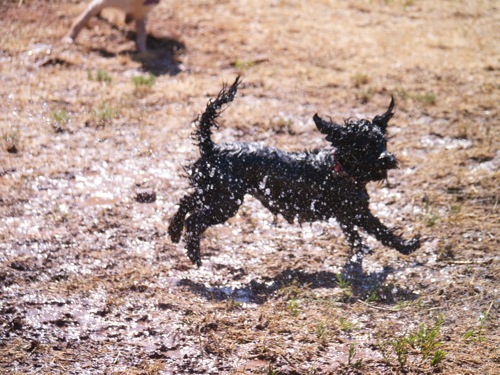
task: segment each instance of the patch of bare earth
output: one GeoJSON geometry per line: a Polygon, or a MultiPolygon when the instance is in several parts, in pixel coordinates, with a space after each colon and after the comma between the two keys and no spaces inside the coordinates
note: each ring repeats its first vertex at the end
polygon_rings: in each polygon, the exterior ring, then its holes
{"type": "Polygon", "coordinates": [[[153,12],[148,27],[151,52],[147,57],[134,54],[133,28],[125,24],[120,13],[106,12],[82,31],[77,44],[69,46],[58,42],[85,5],[78,1],[11,1],[0,3],[0,341],[0,367],[5,373],[82,374],[240,374],[497,374],[500,366],[499,309],[499,87],[499,2],[491,0],[456,1],[313,1],[285,0],[165,1],[153,12]],[[420,251],[405,257],[368,238],[374,253],[364,258],[362,269],[348,268],[349,250],[336,222],[298,226],[273,217],[252,198],[229,223],[210,229],[203,240],[203,266],[198,270],[189,263],[182,245],[174,246],[166,235],[168,220],[187,185],[182,167],[198,153],[190,138],[193,120],[224,83],[241,73],[245,78],[236,101],[225,113],[215,139],[259,141],[291,151],[326,145],[310,119],[316,112],[336,119],[372,116],[386,109],[391,94],[397,103],[389,147],[401,158],[401,168],[391,174],[387,184],[370,186],[373,212],[407,237],[419,233],[425,240],[420,251]]]}

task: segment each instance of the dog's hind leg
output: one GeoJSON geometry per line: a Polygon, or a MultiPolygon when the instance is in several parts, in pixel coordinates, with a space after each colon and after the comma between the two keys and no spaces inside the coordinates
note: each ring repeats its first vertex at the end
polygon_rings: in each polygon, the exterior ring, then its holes
{"type": "Polygon", "coordinates": [[[193,213],[186,220],[186,242],[187,254],[190,260],[199,267],[201,266],[200,247],[200,236],[211,226],[223,223],[236,214],[243,199],[243,194],[240,199],[235,199],[230,202],[224,201],[223,206],[219,201],[217,204],[209,205],[206,204],[204,208],[193,213]]]}
{"type": "Polygon", "coordinates": [[[147,43],[146,24],[146,19],[147,18],[143,17],[135,20],[136,28],[136,32],[137,34],[136,39],[136,43],[137,49],[140,53],[144,53],[147,52],[146,41],[147,43]]]}
{"type": "Polygon", "coordinates": [[[168,229],[168,233],[171,238],[172,242],[177,243],[179,242],[182,235],[186,215],[191,211],[196,208],[197,202],[199,202],[199,197],[194,194],[189,194],[191,195],[186,195],[181,199],[178,210],[171,220],[168,229]]]}

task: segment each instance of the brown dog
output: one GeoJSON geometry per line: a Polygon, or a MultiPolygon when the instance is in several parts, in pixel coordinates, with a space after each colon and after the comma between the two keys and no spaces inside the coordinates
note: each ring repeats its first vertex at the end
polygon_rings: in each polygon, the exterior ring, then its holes
{"type": "Polygon", "coordinates": [[[82,14],[74,22],[69,33],[62,40],[67,43],[73,43],[77,37],[82,28],[87,24],[91,17],[98,15],[101,10],[110,7],[122,10],[127,14],[127,18],[135,19],[137,36],[136,41],[137,50],[141,53],[146,52],[146,26],[147,16],[151,9],[161,1],[159,0],[93,0],[82,14]]]}

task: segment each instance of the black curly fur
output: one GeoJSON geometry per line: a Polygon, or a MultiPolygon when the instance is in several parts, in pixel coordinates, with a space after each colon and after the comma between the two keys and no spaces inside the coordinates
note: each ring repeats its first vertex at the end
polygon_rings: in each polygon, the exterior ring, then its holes
{"type": "Polygon", "coordinates": [[[225,104],[232,102],[237,91],[237,88],[241,81],[240,76],[238,76],[232,86],[228,89],[225,83],[215,100],[209,100],[207,107],[204,113],[198,117],[196,121],[197,125],[197,128],[192,137],[196,140],[202,156],[210,154],[214,148],[214,144],[211,138],[212,132],[210,127],[218,127],[216,120],[222,111],[225,104]]]}
{"type": "Polygon", "coordinates": [[[313,118],[319,131],[324,134],[333,147],[312,151],[288,152],[254,143],[239,142],[216,144],[211,140],[211,128],[217,126],[216,120],[225,105],[233,100],[240,82],[239,76],[231,86],[224,86],[215,100],[210,100],[205,111],[198,119],[194,137],[200,148],[201,157],[189,167],[190,181],[194,191],[181,199],[178,210],[170,222],[169,234],[173,242],[179,242],[184,228],[188,256],[194,264],[201,266],[200,249],[200,236],[210,226],[222,223],[236,214],[246,194],[252,195],[274,214],[280,214],[291,223],[297,218],[301,223],[336,218],[353,250],[360,252],[363,246],[356,227],[373,235],[385,245],[394,248],[403,254],[410,254],[421,245],[418,238],[407,241],[395,235],[393,231],[382,224],[369,210],[369,197],[365,185],[370,181],[379,181],[387,178],[387,171],[397,167],[396,157],[386,150],[386,130],[388,122],[393,115],[394,99],[384,114],[376,117],[372,120],[347,120],[343,126],[322,119],[316,114],[313,118]]]}

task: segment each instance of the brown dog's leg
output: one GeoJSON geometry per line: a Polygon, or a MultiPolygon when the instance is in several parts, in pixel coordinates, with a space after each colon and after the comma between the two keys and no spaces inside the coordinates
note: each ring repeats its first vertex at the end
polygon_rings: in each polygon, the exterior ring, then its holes
{"type": "Polygon", "coordinates": [[[138,52],[143,53],[145,53],[147,50],[146,42],[147,38],[146,29],[146,17],[140,19],[136,19],[135,23],[136,25],[136,29],[137,35],[136,40],[136,44],[138,52]]]}
{"type": "Polygon", "coordinates": [[[76,38],[84,26],[88,23],[90,19],[98,14],[102,9],[106,7],[106,0],[93,0],[89,5],[85,11],[76,19],[71,28],[69,33],[63,38],[63,41],[69,43],[73,43],[76,38]]]}

